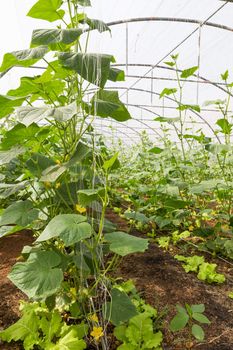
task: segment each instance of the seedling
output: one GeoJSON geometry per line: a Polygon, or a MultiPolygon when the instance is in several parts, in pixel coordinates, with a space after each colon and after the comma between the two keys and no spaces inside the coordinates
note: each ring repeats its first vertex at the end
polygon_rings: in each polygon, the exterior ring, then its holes
{"type": "Polygon", "coordinates": [[[192,337],[193,336],[196,340],[200,341],[203,341],[205,336],[204,330],[203,329],[201,325],[205,324],[209,325],[211,323],[207,317],[203,314],[205,310],[205,308],[204,304],[192,305],[190,305],[186,303],[184,307],[177,305],[176,304],[177,313],[171,321],[170,324],[170,330],[173,332],[177,332],[187,328],[189,332],[190,341],[192,337]],[[197,321],[198,323],[195,322],[197,321]]]}

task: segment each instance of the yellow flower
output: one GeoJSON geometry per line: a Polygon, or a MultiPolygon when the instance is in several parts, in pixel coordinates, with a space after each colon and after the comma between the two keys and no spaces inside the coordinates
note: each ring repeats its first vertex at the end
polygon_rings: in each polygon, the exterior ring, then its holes
{"type": "Polygon", "coordinates": [[[55,184],[55,188],[57,189],[61,187],[61,183],[59,182],[55,184]]]}
{"type": "Polygon", "coordinates": [[[46,188],[50,188],[51,187],[51,183],[47,181],[46,182],[45,180],[44,185],[46,188]]]}
{"type": "Polygon", "coordinates": [[[72,296],[72,297],[76,298],[77,294],[76,288],[70,288],[70,293],[72,296]]]}
{"type": "Polygon", "coordinates": [[[83,207],[78,204],[76,204],[75,208],[77,212],[82,213],[80,214],[86,213],[86,208],[83,207]]]}
{"type": "Polygon", "coordinates": [[[93,327],[93,331],[91,332],[91,336],[97,341],[104,335],[103,332],[103,328],[101,327],[93,327]]]}
{"type": "Polygon", "coordinates": [[[60,165],[61,163],[61,161],[60,160],[56,160],[56,164],[60,165]]]}
{"type": "Polygon", "coordinates": [[[98,323],[99,319],[98,321],[98,318],[96,314],[92,314],[94,315],[91,315],[89,319],[94,322],[98,323]]]}
{"type": "Polygon", "coordinates": [[[188,231],[193,231],[194,230],[194,226],[192,225],[190,225],[188,229],[190,230],[188,231]]]}

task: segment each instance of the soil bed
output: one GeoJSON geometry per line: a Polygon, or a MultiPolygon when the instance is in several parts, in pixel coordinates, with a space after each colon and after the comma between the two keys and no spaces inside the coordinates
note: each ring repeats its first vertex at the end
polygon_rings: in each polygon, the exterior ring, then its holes
{"type": "MultiPolygon", "coordinates": [[[[221,285],[209,285],[200,281],[192,274],[185,273],[180,263],[173,258],[174,252],[165,252],[157,247],[155,244],[150,244],[149,249],[143,254],[134,254],[124,258],[117,274],[125,279],[133,279],[139,291],[146,300],[149,303],[157,308],[159,312],[168,311],[163,320],[163,330],[165,341],[163,347],[164,350],[181,350],[190,349],[187,344],[187,334],[178,334],[173,335],[171,332],[167,331],[169,322],[174,314],[174,306],[178,303],[184,305],[185,302],[189,304],[195,304],[204,303],[206,307],[206,315],[211,321],[211,325],[203,328],[205,328],[206,337],[205,342],[198,344],[193,344],[192,349],[199,350],[233,350],[233,300],[227,296],[230,291],[233,291],[233,271],[232,266],[217,259],[213,260],[218,264],[218,271],[224,273],[227,279],[225,283],[221,285]],[[182,335],[186,336],[186,340],[182,340],[182,335]]],[[[7,279],[7,275],[19,256],[24,245],[30,245],[33,239],[29,232],[23,231],[19,233],[0,239],[0,259],[1,263],[0,276],[0,330],[14,323],[19,318],[19,309],[18,311],[19,300],[25,299],[25,296],[7,279]]],[[[128,227],[126,222],[113,213],[108,213],[107,218],[118,225],[118,229],[127,231],[128,227]]],[[[0,344],[0,350],[14,350],[22,349],[21,345],[4,344],[0,344]]],[[[136,235],[142,235],[136,231],[132,233],[136,235]]]]}

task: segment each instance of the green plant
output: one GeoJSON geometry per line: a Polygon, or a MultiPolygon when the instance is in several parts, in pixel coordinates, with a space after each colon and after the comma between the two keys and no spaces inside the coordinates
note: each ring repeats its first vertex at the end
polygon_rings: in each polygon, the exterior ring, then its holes
{"type": "Polygon", "coordinates": [[[157,315],[157,311],[149,305],[145,304],[141,307],[140,313],[129,320],[127,324],[122,324],[118,326],[114,329],[114,334],[117,339],[123,343],[116,349],[123,350],[133,350],[142,349],[146,350],[151,349],[158,350],[162,349],[161,345],[163,337],[161,331],[156,331],[154,328],[154,320],[157,315]]]}
{"type": "MultiPolygon", "coordinates": [[[[16,230],[25,228],[31,230],[36,239],[32,247],[25,248],[22,253],[24,260],[15,264],[9,275],[10,280],[33,301],[45,302],[57,310],[58,305],[61,313],[66,311],[74,323],[87,322],[90,315],[97,314],[98,321],[89,321],[90,334],[89,339],[93,346],[99,349],[99,341],[103,349],[108,349],[107,330],[108,322],[125,321],[136,314],[135,308],[127,294],[115,288],[113,279],[109,277],[108,272],[113,270],[122,256],[135,252],[144,252],[148,245],[148,240],[131,236],[123,232],[117,232],[115,226],[105,220],[105,215],[109,200],[109,181],[110,173],[120,167],[118,152],[114,152],[103,145],[102,139],[95,135],[93,122],[97,116],[103,118],[109,117],[121,122],[131,119],[130,113],[119,98],[118,92],[105,89],[107,81],[124,81],[124,72],[112,66],[115,60],[112,55],[88,52],[88,45],[91,32],[96,29],[100,33],[111,30],[102,21],[90,19],[83,11],[83,6],[91,6],[90,0],[54,1],[38,0],[29,11],[28,16],[45,20],[51,22],[60,21],[54,29],[37,29],[33,31],[30,48],[5,54],[0,70],[4,75],[13,67],[30,67],[41,60],[45,66],[43,74],[32,77],[22,77],[18,88],[8,91],[7,96],[1,96],[1,117],[4,123],[0,146],[0,165],[3,175],[0,191],[0,197],[3,201],[0,223],[2,237],[13,232],[12,225],[17,225],[16,230]],[[126,313],[117,312],[124,304],[126,313]]],[[[9,328],[2,336],[7,340],[16,339],[10,335],[14,328],[9,328]]],[[[24,313],[23,323],[28,319],[24,313]]]]}
{"type": "Polygon", "coordinates": [[[185,257],[181,255],[176,255],[175,258],[179,261],[185,262],[186,263],[181,265],[187,273],[190,272],[196,272],[197,274],[197,278],[208,283],[224,283],[225,281],[225,276],[216,272],[217,264],[205,262],[204,257],[202,256],[197,256],[195,255],[191,257],[185,257]]]}
{"type": "Polygon", "coordinates": [[[58,350],[65,349],[70,350],[74,349],[81,350],[86,349],[86,343],[82,338],[86,336],[88,332],[88,325],[83,323],[78,325],[67,325],[62,318],[59,312],[56,310],[49,311],[45,304],[36,302],[32,303],[24,303],[20,306],[22,317],[14,324],[5,330],[0,332],[1,339],[8,342],[21,340],[25,350],[28,350],[36,348],[43,350],[58,350]]]}
{"type": "Polygon", "coordinates": [[[192,305],[185,304],[185,308],[178,305],[177,306],[176,305],[177,313],[171,321],[170,324],[170,330],[173,332],[177,332],[187,327],[189,331],[189,336],[193,335],[198,341],[203,341],[204,339],[205,334],[203,329],[200,325],[196,323],[196,321],[201,324],[205,324],[209,325],[211,323],[207,317],[203,314],[205,310],[205,308],[204,304],[192,305]]]}

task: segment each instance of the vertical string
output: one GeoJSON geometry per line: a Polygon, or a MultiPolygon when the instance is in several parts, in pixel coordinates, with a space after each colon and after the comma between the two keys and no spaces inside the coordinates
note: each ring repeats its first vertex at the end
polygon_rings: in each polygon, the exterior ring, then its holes
{"type": "Polygon", "coordinates": [[[152,69],[151,74],[151,107],[153,104],[153,99],[154,85],[153,72],[154,72],[152,69]]]}
{"type": "Polygon", "coordinates": [[[198,59],[197,66],[198,64],[197,81],[197,87],[196,102],[197,106],[199,103],[199,89],[200,83],[199,85],[200,77],[200,73],[201,57],[201,39],[202,31],[202,27],[201,23],[199,27],[198,44],[198,59]]]}
{"type": "MultiPolygon", "coordinates": [[[[128,72],[129,58],[129,36],[128,23],[126,23],[126,73],[128,76],[128,72]]],[[[128,108],[129,98],[129,91],[127,88],[127,94],[126,98],[127,102],[127,106],[128,108]]]]}

